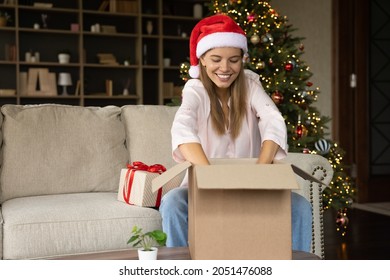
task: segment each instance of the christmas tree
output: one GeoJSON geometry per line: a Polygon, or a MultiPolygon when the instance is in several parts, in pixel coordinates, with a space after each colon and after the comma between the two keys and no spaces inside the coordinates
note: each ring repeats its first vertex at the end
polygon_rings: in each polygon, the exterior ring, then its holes
{"type": "MultiPolygon", "coordinates": [[[[331,208],[338,210],[336,220],[337,228],[344,236],[348,222],[347,210],[351,205],[356,191],[352,180],[345,172],[343,162],[344,151],[335,142],[328,138],[325,130],[330,119],[321,115],[314,105],[320,92],[310,81],[312,74],[305,62],[301,59],[304,49],[303,38],[293,36],[294,29],[292,25],[288,23],[287,17],[279,15],[271,6],[269,1],[230,0],[226,1],[211,1],[209,6],[210,14],[225,14],[233,18],[242,28],[246,32],[248,39],[248,55],[244,65],[258,74],[264,88],[278,107],[285,119],[288,132],[289,152],[320,154],[328,159],[334,170],[334,176],[329,187],[323,192],[323,200],[324,210],[331,208]]],[[[188,79],[189,62],[181,65],[181,76],[184,80],[188,79]]]]}

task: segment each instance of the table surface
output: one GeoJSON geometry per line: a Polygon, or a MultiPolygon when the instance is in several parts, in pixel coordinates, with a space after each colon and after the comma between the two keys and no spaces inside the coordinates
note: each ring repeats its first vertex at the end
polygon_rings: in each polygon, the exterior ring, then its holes
{"type": "MultiPolygon", "coordinates": [[[[138,255],[137,250],[133,249],[125,249],[127,250],[110,251],[106,252],[90,253],[69,255],[53,258],[50,259],[63,260],[138,260],[138,255]]],[[[176,247],[172,248],[164,247],[159,247],[158,256],[158,260],[189,260],[191,259],[188,247],[176,247]]],[[[293,251],[292,256],[292,260],[318,260],[320,259],[317,255],[310,253],[299,251],[293,251]]]]}

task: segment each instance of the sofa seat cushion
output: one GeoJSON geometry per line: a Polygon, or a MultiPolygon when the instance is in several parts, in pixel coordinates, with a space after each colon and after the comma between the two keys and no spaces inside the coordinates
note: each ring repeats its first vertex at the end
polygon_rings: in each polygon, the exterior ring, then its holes
{"type": "Polygon", "coordinates": [[[112,192],[117,190],[119,182],[119,176],[121,168],[125,167],[128,160],[128,155],[125,145],[125,130],[120,118],[120,108],[115,106],[99,107],[86,107],[63,105],[42,104],[44,105],[4,105],[1,109],[4,117],[3,124],[3,162],[0,180],[1,185],[0,202],[19,197],[55,194],[87,192],[112,192]]]}
{"type": "Polygon", "coordinates": [[[117,200],[117,193],[86,193],[53,195],[24,198],[18,198],[6,201],[2,206],[3,217],[4,221],[3,228],[3,259],[21,259],[42,258],[70,254],[103,251],[132,248],[127,243],[134,225],[141,227],[146,230],[161,229],[161,216],[157,210],[128,205],[117,200]]]}

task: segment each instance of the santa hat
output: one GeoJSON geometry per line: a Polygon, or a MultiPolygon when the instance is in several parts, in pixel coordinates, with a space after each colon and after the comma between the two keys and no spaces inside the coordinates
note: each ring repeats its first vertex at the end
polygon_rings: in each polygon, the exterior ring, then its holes
{"type": "Polygon", "coordinates": [[[222,47],[234,47],[242,49],[246,54],[248,50],[246,34],[233,19],[226,15],[218,14],[203,19],[196,24],[192,31],[190,39],[190,64],[189,75],[193,78],[199,78],[199,59],[204,53],[213,48],[222,47]]]}

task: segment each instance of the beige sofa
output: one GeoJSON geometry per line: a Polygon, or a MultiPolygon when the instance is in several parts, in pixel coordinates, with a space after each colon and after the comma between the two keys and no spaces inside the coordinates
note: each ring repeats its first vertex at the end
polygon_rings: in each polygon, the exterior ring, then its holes
{"type": "MultiPolygon", "coordinates": [[[[60,105],[32,105],[28,106],[4,105],[1,109],[0,122],[1,126],[0,227],[0,259],[21,259],[44,258],[71,254],[124,249],[131,248],[126,243],[133,225],[137,225],[147,230],[161,228],[161,217],[156,209],[130,206],[117,200],[117,195],[120,170],[126,167],[127,162],[142,161],[148,164],[160,163],[169,168],[174,165],[171,155],[170,127],[177,108],[165,106],[150,106],[132,105],[121,107],[84,107],[60,105]]],[[[321,201],[321,188],[318,184],[298,179],[302,187],[300,191],[313,205],[314,216],[313,223],[313,252],[323,258],[323,235],[321,201]]],[[[289,154],[288,159],[326,183],[332,179],[332,170],[327,160],[320,156],[301,154],[289,154]]]]}

